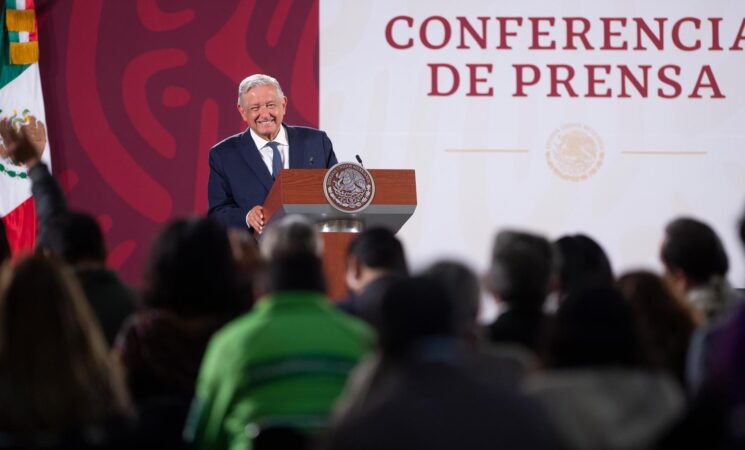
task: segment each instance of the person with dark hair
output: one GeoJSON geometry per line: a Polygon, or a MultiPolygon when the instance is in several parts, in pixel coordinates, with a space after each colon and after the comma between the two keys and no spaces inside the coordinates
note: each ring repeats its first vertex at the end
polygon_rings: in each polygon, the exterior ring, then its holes
{"type": "Polygon", "coordinates": [[[41,256],[33,256],[18,262],[0,281],[0,429],[3,433],[3,448],[31,448],[37,446],[63,448],[73,440],[80,441],[73,448],[105,448],[104,443],[110,440],[114,423],[127,424],[133,412],[120,367],[108,354],[106,342],[76,279],[58,263],[41,256]]]}
{"type": "MultiPolygon", "coordinates": [[[[70,211],[60,186],[47,167],[41,160],[43,146],[29,139],[25,132],[17,133],[6,123],[0,126],[0,130],[8,148],[9,158],[28,167],[28,175],[32,182],[32,190],[39,226],[37,249],[46,254],[53,255],[72,266],[83,288],[85,295],[101,325],[108,344],[111,345],[124,320],[133,313],[139,301],[137,294],[123,283],[115,272],[106,267],[107,254],[103,234],[99,225],[93,217],[86,213],[70,211]]],[[[36,118],[30,117],[30,124],[36,124],[36,118]]]]}
{"type": "MultiPolygon", "coordinates": [[[[108,343],[112,345],[116,336],[126,319],[134,312],[140,301],[138,294],[122,282],[116,273],[106,267],[106,252],[103,234],[97,221],[89,214],[72,211],[66,211],[46,220],[41,230],[38,246],[44,253],[56,256],[72,266],[83,287],[86,297],[100,322],[108,343]]],[[[39,189],[36,189],[36,197],[39,198],[39,189]]],[[[56,182],[49,174],[49,180],[56,182]]]]}
{"type": "Polygon", "coordinates": [[[599,244],[589,236],[581,234],[563,236],[554,242],[554,246],[557,252],[559,266],[558,275],[559,301],[569,295],[589,289],[612,287],[614,282],[614,277],[610,261],[605,252],[599,244]]]}
{"type": "Polygon", "coordinates": [[[471,269],[460,263],[452,261],[441,261],[434,264],[424,271],[422,275],[441,284],[453,303],[455,334],[467,345],[473,349],[476,357],[472,358],[473,372],[489,383],[504,387],[517,388],[535,361],[535,355],[522,345],[507,342],[495,343],[488,341],[483,334],[483,328],[478,322],[481,299],[481,287],[479,278],[471,269]]]}
{"type": "Polygon", "coordinates": [[[560,306],[555,319],[549,328],[544,343],[542,355],[546,367],[555,369],[593,367],[612,367],[649,368],[649,362],[645,352],[641,345],[630,306],[617,291],[611,288],[602,288],[583,291],[570,296],[560,306]]]}
{"type": "Polygon", "coordinates": [[[674,220],[665,227],[665,235],[661,248],[660,257],[665,267],[666,274],[675,288],[687,297],[688,301],[710,321],[727,314],[742,300],[727,282],[726,275],[729,269],[729,261],[721,241],[713,229],[706,224],[695,219],[683,217],[674,220]]]}
{"type": "Polygon", "coordinates": [[[686,357],[691,337],[701,320],[697,313],[681,296],[677,295],[663,279],[650,272],[639,271],[627,273],[620,277],[617,283],[619,291],[630,305],[637,325],[642,347],[646,349],[655,367],[673,374],[680,381],[681,386],[685,386],[685,375],[686,357]]]}
{"type": "Polygon", "coordinates": [[[350,295],[336,304],[339,308],[376,326],[380,299],[390,285],[399,279],[408,275],[408,269],[403,247],[401,243],[389,229],[378,227],[363,231],[350,244],[347,251],[347,260],[346,283],[350,290],[350,295]]]}
{"type": "Polygon", "coordinates": [[[497,234],[493,247],[491,264],[485,280],[487,287],[503,310],[487,330],[489,339],[495,343],[507,343],[520,344],[536,353],[545,318],[543,307],[554,272],[554,258],[551,244],[543,237],[527,233],[511,231],[503,231],[497,234]]]}
{"type": "MultiPolygon", "coordinates": [[[[325,426],[328,414],[341,391],[351,370],[372,344],[373,334],[364,323],[339,311],[329,304],[324,292],[326,287],[321,259],[305,245],[286,244],[275,246],[265,269],[267,295],[258,301],[253,310],[225,326],[211,340],[200,371],[194,400],[184,436],[194,449],[229,448],[251,448],[246,429],[259,430],[252,434],[260,436],[264,430],[279,426],[294,428],[310,434],[325,426]]],[[[283,221],[267,229],[266,236],[277,233],[279,243],[291,235],[305,236],[309,233],[291,233],[281,228],[303,226],[294,221],[283,221]]],[[[307,223],[308,231],[318,239],[313,226],[307,223]]]]}
{"type": "Polygon", "coordinates": [[[6,235],[4,222],[0,221],[0,266],[7,261],[10,260],[11,254],[11,250],[9,242],[6,235]]]}
{"type": "Polygon", "coordinates": [[[123,361],[132,395],[139,404],[155,401],[161,398],[173,399],[187,405],[191,400],[203,353],[212,334],[229,320],[241,313],[241,299],[239,295],[238,274],[225,229],[210,218],[179,219],[166,226],[153,245],[146,267],[143,292],[144,308],[133,315],[125,324],[116,340],[115,349],[123,361]]]}
{"type": "Polygon", "coordinates": [[[481,300],[481,290],[479,278],[472,270],[463,264],[453,261],[438,261],[424,271],[423,276],[436,280],[445,288],[454,305],[453,315],[455,322],[456,333],[470,340],[477,340],[479,336],[477,321],[479,313],[481,300]]]}
{"type": "Polygon", "coordinates": [[[526,384],[526,391],[533,396],[546,408],[556,425],[564,447],[578,450],[611,449],[637,449],[650,448],[661,432],[675,420],[684,407],[684,397],[678,385],[670,375],[653,371],[646,354],[641,346],[630,305],[612,288],[587,289],[570,295],[560,303],[557,313],[547,333],[543,347],[542,358],[546,371],[530,378],[526,384]]]}
{"type": "Polygon", "coordinates": [[[554,433],[546,417],[534,402],[515,392],[511,392],[484,382],[467,362],[472,353],[457,333],[454,303],[445,287],[430,277],[416,277],[395,282],[382,298],[378,350],[380,361],[371,375],[375,382],[368,383],[365,390],[348,392],[335,413],[335,420],[321,447],[329,450],[362,449],[490,449],[496,447],[507,449],[554,449],[554,433]]]}

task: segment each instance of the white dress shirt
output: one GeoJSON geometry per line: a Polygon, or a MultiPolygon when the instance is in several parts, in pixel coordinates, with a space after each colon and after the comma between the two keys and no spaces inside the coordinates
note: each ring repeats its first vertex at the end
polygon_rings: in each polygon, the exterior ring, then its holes
{"type": "MultiPolygon", "coordinates": [[[[270,174],[272,173],[272,166],[273,152],[272,148],[267,145],[268,141],[257,135],[252,128],[250,130],[250,135],[261,155],[263,161],[267,167],[270,174]]],[[[289,169],[289,146],[286,129],[282,125],[278,134],[273,141],[278,143],[278,150],[283,161],[282,165],[284,169],[289,169]]]]}

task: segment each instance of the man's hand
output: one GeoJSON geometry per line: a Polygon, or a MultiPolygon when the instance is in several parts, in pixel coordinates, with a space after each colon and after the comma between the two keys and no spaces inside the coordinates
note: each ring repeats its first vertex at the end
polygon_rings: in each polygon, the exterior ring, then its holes
{"type": "Polygon", "coordinates": [[[246,221],[250,228],[254,229],[257,233],[261,234],[265,225],[264,220],[264,213],[262,205],[257,205],[252,208],[248,213],[246,217],[246,221]]]}
{"type": "Polygon", "coordinates": [[[0,136],[3,139],[4,145],[0,145],[0,156],[11,159],[16,164],[23,164],[30,168],[39,163],[46,144],[46,132],[44,124],[33,116],[28,116],[29,123],[21,126],[20,131],[15,128],[11,121],[7,118],[0,121],[0,136]]]}

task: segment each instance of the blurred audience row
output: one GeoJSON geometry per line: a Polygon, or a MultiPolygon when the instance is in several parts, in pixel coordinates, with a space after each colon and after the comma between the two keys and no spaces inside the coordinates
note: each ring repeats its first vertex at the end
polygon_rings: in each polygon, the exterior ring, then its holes
{"type": "Polygon", "coordinates": [[[327,298],[322,262],[322,240],[314,225],[297,216],[274,222],[258,239],[241,231],[226,231],[208,218],[181,219],[168,224],[153,243],[140,290],[129,289],[107,265],[102,229],[89,214],[69,210],[60,188],[24,134],[0,122],[7,157],[28,165],[40,226],[37,252],[29,256],[11,255],[0,220],[0,448],[49,448],[342,449],[724,449],[745,448],[745,307],[740,293],[727,282],[729,261],[719,238],[707,224],[691,218],[679,218],[667,225],[660,253],[664,275],[641,270],[616,276],[602,246],[586,235],[564,236],[555,241],[524,231],[506,230],[496,233],[488,271],[481,277],[460,262],[439,261],[417,274],[410,273],[402,243],[388,230],[376,227],[359,233],[348,248],[346,280],[350,295],[335,302],[327,298]],[[492,324],[477,323],[483,288],[498,303],[500,313],[492,324]]]}

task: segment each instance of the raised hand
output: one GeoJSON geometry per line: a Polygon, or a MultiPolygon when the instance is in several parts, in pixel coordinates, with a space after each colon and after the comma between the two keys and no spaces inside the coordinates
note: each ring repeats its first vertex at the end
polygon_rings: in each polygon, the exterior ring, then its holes
{"type": "Polygon", "coordinates": [[[39,121],[33,116],[28,116],[28,123],[24,124],[18,130],[10,119],[5,118],[0,121],[0,138],[1,136],[4,144],[0,144],[0,156],[10,159],[15,164],[23,164],[30,168],[37,164],[40,160],[46,145],[46,130],[43,122],[39,121]]]}

